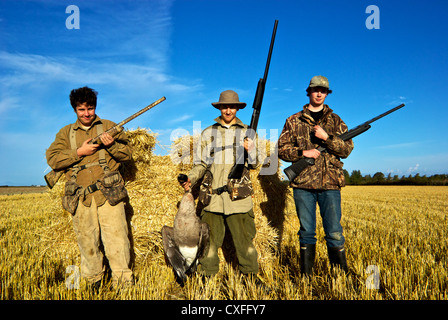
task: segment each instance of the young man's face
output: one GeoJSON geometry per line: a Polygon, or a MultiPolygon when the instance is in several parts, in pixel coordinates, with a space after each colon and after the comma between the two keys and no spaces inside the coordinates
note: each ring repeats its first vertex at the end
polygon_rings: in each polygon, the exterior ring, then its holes
{"type": "Polygon", "coordinates": [[[229,125],[234,123],[236,115],[236,113],[238,109],[235,105],[222,105],[220,108],[221,113],[221,117],[225,123],[229,125]]]}
{"type": "Polygon", "coordinates": [[[322,87],[315,87],[310,89],[309,95],[310,103],[313,107],[318,107],[322,105],[323,105],[324,102],[326,97],[327,97],[328,93],[327,89],[322,87]]]}
{"type": "Polygon", "coordinates": [[[87,103],[82,103],[84,104],[78,104],[76,108],[75,109],[78,119],[81,123],[81,124],[85,126],[90,127],[92,123],[95,118],[95,108],[96,107],[87,105],[87,103]]]}

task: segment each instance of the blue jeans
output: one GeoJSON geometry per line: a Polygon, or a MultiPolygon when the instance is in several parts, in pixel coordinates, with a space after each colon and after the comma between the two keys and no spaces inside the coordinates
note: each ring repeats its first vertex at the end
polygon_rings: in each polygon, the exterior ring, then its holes
{"type": "Polygon", "coordinates": [[[336,247],[341,246],[346,242],[342,233],[343,231],[340,221],[341,219],[341,195],[339,190],[313,190],[294,188],[293,193],[296,209],[300,224],[300,229],[298,233],[300,243],[305,244],[315,244],[317,240],[316,237],[316,203],[319,203],[320,212],[325,233],[325,239],[328,247],[336,247]]]}

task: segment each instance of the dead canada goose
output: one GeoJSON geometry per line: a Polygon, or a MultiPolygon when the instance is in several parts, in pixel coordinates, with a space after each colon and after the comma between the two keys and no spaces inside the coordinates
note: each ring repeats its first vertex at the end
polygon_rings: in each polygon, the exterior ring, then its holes
{"type": "Polygon", "coordinates": [[[186,276],[196,271],[198,261],[207,251],[209,243],[209,226],[200,220],[196,213],[194,198],[191,192],[185,192],[180,202],[177,214],[176,214],[173,227],[165,226],[161,229],[164,250],[167,260],[174,270],[180,284],[183,285],[187,278],[186,276]]]}

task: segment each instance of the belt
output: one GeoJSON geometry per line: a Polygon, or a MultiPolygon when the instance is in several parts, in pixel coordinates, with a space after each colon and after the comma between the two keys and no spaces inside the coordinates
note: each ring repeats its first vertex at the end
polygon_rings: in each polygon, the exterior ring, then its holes
{"type": "Polygon", "coordinates": [[[219,195],[223,193],[224,192],[229,192],[229,190],[227,186],[227,185],[220,187],[216,189],[214,189],[212,190],[212,194],[217,194],[219,195]]]}
{"type": "Polygon", "coordinates": [[[95,184],[92,184],[85,188],[85,194],[93,193],[94,192],[98,190],[99,190],[98,184],[97,183],[93,183],[95,184]]]}

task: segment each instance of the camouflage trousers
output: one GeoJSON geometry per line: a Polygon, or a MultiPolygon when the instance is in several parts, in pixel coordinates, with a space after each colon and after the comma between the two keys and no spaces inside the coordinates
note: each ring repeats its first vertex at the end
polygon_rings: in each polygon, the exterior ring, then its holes
{"type": "Polygon", "coordinates": [[[81,276],[90,282],[96,282],[101,280],[105,271],[105,268],[103,260],[104,256],[102,246],[112,272],[112,281],[114,285],[121,283],[131,283],[133,279],[132,272],[130,268],[130,243],[128,235],[128,226],[125,214],[124,203],[122,202],[112,207],[107,200],[102,206],[97,207],[94,197],[92,197],[92,202],[90,207],[86,207],[80,201],[73,219],[73,226],[77,236],[78,244],[81,256],[81,276]]]}
{"type": "Polygon", "coordinates": [[[210,228],[210,244],[208,252],[200,261],[200,271],[207,275],[215,275],[219,270],[219,264],[218,249],[222,246],[224,239],[226,226],[228,227],[233,241],[238,261],[239,270],[245,274],[254,274],[258,273],[258,254],[253,244],[253,240],[256,233],[253,210],[248,211],[250,212],[227,215],[220,213],[209,212],[204,210],[201,213],[201,221],[206,222],[210,228]]]}

